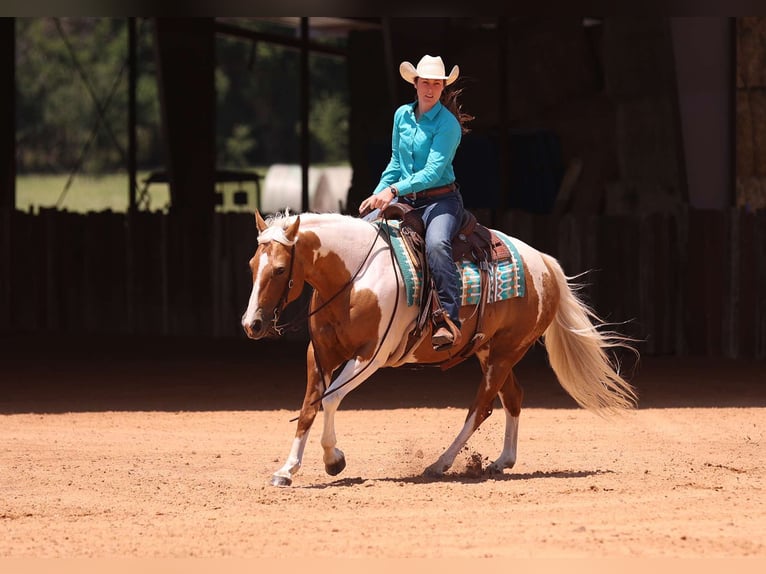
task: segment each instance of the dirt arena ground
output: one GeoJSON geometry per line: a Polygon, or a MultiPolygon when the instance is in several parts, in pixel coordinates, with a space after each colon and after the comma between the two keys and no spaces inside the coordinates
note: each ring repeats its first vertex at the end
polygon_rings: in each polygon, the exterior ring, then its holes
{"type": "Polygon", "coordinates": [[[338,478],[324,474],[319,443],[321,412],[308,443],[303,468],[291,488],[272,488],[267,481],[287,456],[304,387],[304,343],[296,342],[121,340],[48,338],[0,338],[0,557],[114,558],[283,557],[430,558],[641,557],[710,558],[766,557],[766,368],[765,362],[643,357],[632,378],[641,396],[639,410],[609,421],[577,408],[555,381],[541,349],[527,357],[516,370],[526,391],[516,468],[497,478],[477,474],[470,461],[480,457],[485,467],[500,452],[504,420],[498,410],[474,436],[449,473],[438,480],[421,473],[455,437],[480,377],[478,365],[470,360],[444,373],[432,367],[380,371],[347,398],[337,416],[338,442],[349,464],[338,478]]]}

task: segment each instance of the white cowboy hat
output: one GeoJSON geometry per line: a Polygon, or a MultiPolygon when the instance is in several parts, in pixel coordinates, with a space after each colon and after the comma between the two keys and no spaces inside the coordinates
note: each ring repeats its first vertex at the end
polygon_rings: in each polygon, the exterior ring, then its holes
{"type": "Polygon", "coordinates": [[[459,77],[459,67],[455,64],[447,77],[444,64],[440,56],[435,57],[428,55],[424,55],[418,63],[417,68],[411,63],[407,61],[403,61],[400,65],[399,70],[402,78],[408,82],[413,84],[416,77],[428,79],[441,79],[446,80],[446,86],[451,84],[459,77]]]}

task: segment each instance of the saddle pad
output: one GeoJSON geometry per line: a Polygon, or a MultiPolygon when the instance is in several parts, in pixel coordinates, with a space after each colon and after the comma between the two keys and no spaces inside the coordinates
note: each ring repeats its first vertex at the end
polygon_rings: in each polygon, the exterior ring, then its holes
{"type": "MultiPolygon", "coordinates": [[[[511,259],[489,264],[489,291],[487,303],[518,297],[523,297],[525,293],[525,278],[520,256],[510,237],[494,229],[495,234],[506,244],[511,254],[511,259]]],[[[401,220],[375,221],[384,233],[390,236],[393,250],[404,279],[408,306],[419,305],[422,291],[422,273],[411,259],[401,237],[400,228],[401,220]],[[383,229],[384,225],[388,230],[383,229]]],[[[478,265],[472,261],[462,260],[457,265],[462,275],[461,298],[461,305],[478,305],[481,292],[480,271],[478,265]]]]}

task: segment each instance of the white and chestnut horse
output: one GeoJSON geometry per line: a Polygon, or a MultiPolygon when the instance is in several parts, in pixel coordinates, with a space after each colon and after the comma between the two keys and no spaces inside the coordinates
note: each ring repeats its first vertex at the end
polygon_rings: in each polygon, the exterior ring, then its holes
{"type": "MultiPolygon", "coordinates": [[[[324,412],[321,442],[326,473],[337,476],[346,466],[344,453],[338,448],[333,418],[343,398],[382,367],[395,367],[408,363],[441,364],[457,350],[434,351],[428,331],[414,347],[406,344],[420,312],[417,306],[407,305],[401,272],[380,227],[357,217],[329,213],[277,214],[265,221],[257,211],[258,247],[249,263],[254,285],[241,323],[248,337],[256,340],[279,333],[278,317],[287,304],[299,298],[306,282],[313,288],[308,317],[310,340],[307,351],[307,386],[291,450],[283,466],[272,475],[271,485],[288,487],[301,466],[308,435],[321,404],[324,412]]],[[[553,371],[562,387],[581,407],[603,414],[635,407],[635,389],[621,376],[612,351],[616,346],[633,350],[627,337],[605,329],[606,325],[580,298],[571,277],[567,277],[555,259],[516,239],[512,240],[521,258],[527,283],[524,296],[505,299],[485,305],[481,328],[487,339],[475,352],[484,374],[462,429],[441,456],[425,470],[428,475],[443,475],[474,432],[491,413],[494,400],[498,395],[504,408],[506,424],[502,452],[486,470],[496,474],[516,464],[518,427],[523,395],[512,369],[538,339],[543,339],[553,371]]],[[[476,328],[476,305],[464,305],[461,309],[463,341],[468,341],[476,328]]]]}

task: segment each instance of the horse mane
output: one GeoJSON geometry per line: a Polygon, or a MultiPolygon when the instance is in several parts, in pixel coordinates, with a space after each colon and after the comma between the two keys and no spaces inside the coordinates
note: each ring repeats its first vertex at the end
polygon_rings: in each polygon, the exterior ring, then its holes
{"type": "Polygon", "coordinates": [[[333,212],[317,213],[319,212],[305,212],[292,214],[288,208],[281,212],[276,212],[268,217],[264,220],[268,228],[273,227],[277,227],[285,229],[294,222],[297,217],[301,217],[301,228],[314,228],[321,225],[340,224],[347,223],[350,221],[363,221],[356,217],[333,212]]]}
{"type": "Polygon", "coordinates": [[[289,209],[285,209],[282,213],[278,211],[264,218],[267,228],[272,227],[280,227],[284,229],[292,222],[295,216],[289,213],[289,209]],[[292,217],[293,219],[289,219],[292,217]]]}

